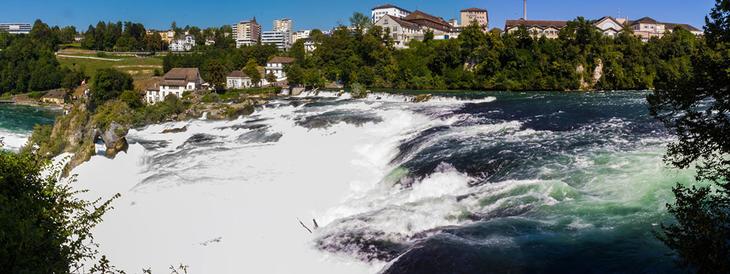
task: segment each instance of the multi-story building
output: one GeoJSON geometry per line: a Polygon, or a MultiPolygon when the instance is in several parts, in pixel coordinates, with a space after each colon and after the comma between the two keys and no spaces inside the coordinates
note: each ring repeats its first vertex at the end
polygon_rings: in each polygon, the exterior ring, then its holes
{"type": "Polygon", "coordinates": [[[292,35],[292,43],[294,43],[301,39],[306,39],[310,38],[311,32],[311,30],[299,30],[301,31],[294,32],[292,35]]]}
{"type": "Polygon", "coordinates": [[[611,37],[616,37],[620,32],[624,30],[627,19],[619,18],[618,19],[610,16],[606,16],[594,22],[594,26],[606,36],[611,37]]]}
{"type": "Polygon", "coordinates": [[[545,37],[549,39],[555,39],[559,37],[559,32],[567,25],[567,21],[560,21],[538,20],[529,20],[520,19],[516,20],[507,20],[505,26],[505,33],[512,33],[516,31],[521,27],[524,26],[533,37],[545,37]]]}
{"type": "Polygon", "coordinates": [[[148,88],[146,92],[146,100],[148,104],[154,104],[163,101],[167,95],[173,95],[179,98],[182,98],[184,92],[199,90],[202,88],[204,82],[202,79],[198,68],[174,68],[165,74],[162,80],[154,87],[159,87],[159,91],[154,88],[148,88]]]}
{"type": "Polygon", "coordinates": [[[280,19],[274,20],[273,26],[274,26],[273,30],[276,31],[287,32],[292,32],[293,28],[293,22],[291,19],[283,18],[285,19],[280,19]]]}
{"type": "Polygon", "coordinates": [[[291,41],[291,32],[274,31],[264,31],[261,35],[261,44],[268,44],[275,45],[279,50],[283,50],[285,51],[290,49],[292,44],[291,41]]]}
{"type": "Polygon", "coordinates": [[[388,15],[398,18],[402,18],[407,16],[412,13],[407,10],[394,5],[388,4],[378,6],[372,9],[371,13],[372,21],[376,22],[382,18],[383,16],[388,15]]]}
{"type": "Polygon", "coordinates": [[[176,39],[172,41],[169,45],[169,50],[175,52],[180,52],[189,51],[193,49],[196,44],[196,42],[194,36],[190,35],[186,35],[180,39],[176,39]]]}
{"type": "Polygon", "coordinates": [[[5,32],[12,34],[29,34],[32,29],[32,25],[31,24],[23,23],[0,23],[0,31],[5,32]]]}
{"type": "Polygon", "coordinates": [[[293,63],[295,59],[288,57],[283,57],[277,56],[270,59],[267,63],[265,70],[265,75],[273,74],[276,77],[277,81],[282,81],[288,79],[285,70],[286,66],[293,63]]]}
{"type": "Polygon", "coordinates": [[[450,23],[440,17],[434,16],[418,10],[416,10],[407,16],[402,18],[405,21],[416,24],[421,28],[424,33],[428,31],[432,32],[434,35],[434,39],[439,40],[445,40],[458,37],[459,33],[459,29],[455,27],[450,23]]]}
{"type": "Polygon", "coordinates": [[[652,18],[648,17],[644,17],[630,23],[630,27],[633,31],[636,36],[637,36],[643,41],[647,42],[652,37],[662,38],[666,31],[665,25],[659,22],[652,18]]]}
{"type": "Polygon", "coordinates": [[[684,29],[698,36],[703,35],[703,32],[695,27],[688,24],[666,23],[660,22],[650,17],[644,17],[635,21],[629,22],[629,26],[632,30],[635,35],[639,37],[642,41],[647,42],[652,38],[662,38],[665,34],[670,33],[677,27],[684,29]]]}
{"type": "Polygon", "coordinates": [[[252,20],[244,21],[237,23],[232,25],[233,37],[236,42],[236,47],[256,45],[260,42],[261,34],[261,26],[257,22],[255,16],[252,20]]]}
{"type": "Polygon", "coordinates": [[[162,31],[158,32],[162,39],[162,41],[164,41],[169,44],[174,40],[175,36],[175,31],[173,30],[168,30],[166,31],[162,31]]]}
{"type": "Polygon", "coordinates": [[[379,26],[388,31],[395,42],[395,48],[407,48],[410,41],[415,39],[422,40],[424,36],[424,32],[420,25],[404,20],[404,19],[389,15],[385,15],[375,22],[374,26],[379,26]]]}
{"type": "Polygon", "coordinates": [[[475,22],[485,31],[489,29],[489,21],[488,12],[486,9],[474,8],[462,9],[460,14],[461,22],[461,26],[467,26],[475,22]]]}

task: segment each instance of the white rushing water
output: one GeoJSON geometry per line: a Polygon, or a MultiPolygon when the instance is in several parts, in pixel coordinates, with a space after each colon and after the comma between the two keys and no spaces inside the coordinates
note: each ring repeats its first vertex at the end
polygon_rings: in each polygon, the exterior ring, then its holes
{"type": "Polygon", "coordinates": [[[18,151],[23,146],[24,146],[30,136],[30,132],[13,132],[8,130],[0,129],[0,140],[3,144],[3,148],[12,151],[18,151]]]}
{"type": "MultiPolygon", "coordinates": [[[[422,202],[468,192],[469,177],[445,166],[411,191],[401,193],[382,183],[393,169],[389,164],[402,140],[427,128],[455,123],[453,119],[436,119],[410,110],[406,107],[382,108],[382,102],[402,102],[409,99],[401,95],[307,109],[284,104],[257,111],[254,115],[233,121],[208,121],[202,120],[156,125],[129,132],[131,144],[127,153],[121,153],[114,160],[99,156],[75,169],[79,188],[90,189],[85,198],[110,197],[117,193],[122,195],[93,233],[102,250],[117,267],[130,273],[141,273],[143,268],[165,273],[170,265],[189,265],[189,273],[375,273],[383,268],[383,262],[366,263],[351,256],[342,256],[320,251],[315,245],[317,238],[329,230],[361,225],[357,222],[334,225],[338,219],[378,209],[395,209],[389,214],[381,214],[370,223],[382,230],[409,233],[460,222],[449,216],[461,206],[452,199],[427,204],[422,202]],[[372,113],[383,122],[357,125],[342,122],[325,127],[309,129],[295,124],[303,118],[332,111],[356,111],[372,113]],[[323,228],[311,235],[298,221],[312,228],[312,218],[323,228]],[[162,134],[164,129],[187,127],[185,132],[162,134]],[[407,210],[394,210],[405,203],[416,204],[407,210]],[[393,218],[407,220],[393,223],[393,218]]],[[[420,107],[452,110],[465,102],[449,98],[439,98],[420,107]]],[[[519,128],[519,124],[508,123],[473,130],[486,131],[519,128]]],[[[495,98],[486,98],[474,102],[489,102],[495,98]]]]}

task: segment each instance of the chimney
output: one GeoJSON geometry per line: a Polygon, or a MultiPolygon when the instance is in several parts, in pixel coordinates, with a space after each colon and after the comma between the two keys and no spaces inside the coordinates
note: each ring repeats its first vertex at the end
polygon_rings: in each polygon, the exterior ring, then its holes
{"type": "Polygon", "coordinates": [[[529,19],[527,17],[527,0],[523,0],[523,19],[525,20],[529,19]]]}

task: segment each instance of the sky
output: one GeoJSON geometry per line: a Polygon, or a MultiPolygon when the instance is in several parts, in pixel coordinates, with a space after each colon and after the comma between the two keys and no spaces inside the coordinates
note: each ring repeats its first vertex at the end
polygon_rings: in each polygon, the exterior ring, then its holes
{"type": "MultiPolygon", "coordinates": [[[[177,0],[173,1],[147,0],[2,0],[0,6],[0,22],[25,22],[32,23],[36,18],[52,25],[74,25],[80,30],[86,30],[89,24],[96,24],[99,20],[110,21],[131,21],[144,23],[147,28],[167,29],[174,20],[180,26],[216,27],[255,17],[265,30],[271,29],[273,20],[279,18],[289,18],[293,20],[295,30],[310,29],[329,29],[340,24],[347,24],[352,12],[362,12],[369,16],[372,8],[378,5],[390,3],[412,11],[419,10],[448,19],[458,18],[460,9],[472,7],[485,8],[490,12],[490,27],[504,28],[505,19],[519,19],[522,15],[522,0],[440,0],[436,1],[400,0],[206,0],[177,0]]],[[[579,16],[595,19],[608,15],[633,19],[649,16],[663,22],[680,23],[688,23],[700,28],[704,25],[704,18],[714,5],[715,0],[618,0],[604,1],[582,0],[528,0],[528,19],[569,20],[579,16]]]]}

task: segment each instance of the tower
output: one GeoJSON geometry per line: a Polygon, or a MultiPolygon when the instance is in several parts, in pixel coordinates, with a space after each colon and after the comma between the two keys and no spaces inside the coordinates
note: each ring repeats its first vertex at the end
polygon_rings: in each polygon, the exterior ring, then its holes
{"type": "Polygon", "coordinates": [[[529,19],[527,17],[527,0],[523,0],[523,19],[525,20],[529,19]]]}

